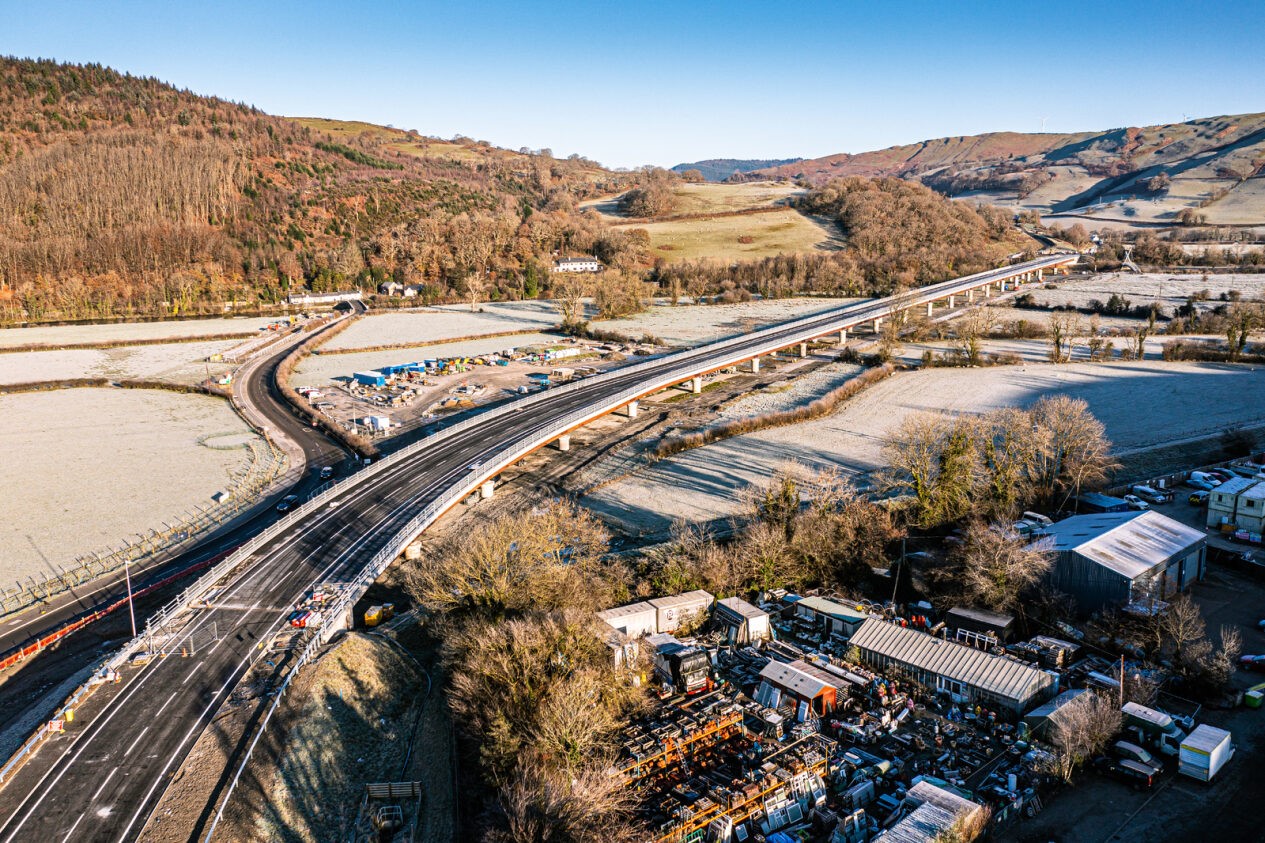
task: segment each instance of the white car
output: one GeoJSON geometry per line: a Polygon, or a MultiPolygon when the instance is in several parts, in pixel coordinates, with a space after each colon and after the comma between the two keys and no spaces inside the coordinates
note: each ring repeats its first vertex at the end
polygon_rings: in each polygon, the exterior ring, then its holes
{"type": "Polygon", "coordinates": [[[1149,510],[1149,504],[1134,494],[1124,495],[1123,500],[1128,504],[1131,509],[1138,510],[1149,510]]]}

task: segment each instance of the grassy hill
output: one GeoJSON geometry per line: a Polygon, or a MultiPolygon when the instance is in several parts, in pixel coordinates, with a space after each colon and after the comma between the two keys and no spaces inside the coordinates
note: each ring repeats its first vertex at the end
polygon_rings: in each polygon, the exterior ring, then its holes
{"type": "Polygon", "coordinates": [[[893,176],[920,181],[952,197],[966,196],[1050,214],[1085,214],[1126,222],[1175,223],[1183,210],[1202,215],[1209,224],[1265,224],[1265,191],[1261,182],[1265,159],[1265,113],[1204,118],[1178,124],[1067,134],[1025,134],[1008,132],[933,140],[854,155],[840,154],[757,171],[758,176],[803,179],[818,185],[844,176],[893,176]]]}
{"type": "Polygon", "coordinates": [[[598,252],[609,262],[645,260],[635,246],[577,207],[578,200],[623,189],[630,179],[582,159],[504,150],[468,140],[442,141],[370,124],[288,119],[98,66],[0,58],[0,323],[126,315],[169,315],[247,309],[279,300],[291,288],[374,287],[387,277],[425,285],[424,300],[462,296],[473,284],[494,298],[533,293],[548,279],[544,269],[554,248],[598,252]]]}

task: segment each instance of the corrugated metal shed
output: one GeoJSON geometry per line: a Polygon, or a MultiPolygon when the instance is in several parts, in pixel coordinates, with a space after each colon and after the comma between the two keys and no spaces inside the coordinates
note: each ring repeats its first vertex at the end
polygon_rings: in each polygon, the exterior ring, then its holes
{"type": "Polygon", "coordinates": [[[836,686],[807,671],[808,666],[801,662],[787,664],[773,661],[768,663],[760,672],[760,677],[775,686],[805,699],[814,699],[829,690],[833,690],[836,686]]]}
{"type": "Polygon", "coordinates": [[[1055,551],[1071,550],[1118,573],[1129,580],[1137,579],[1174,556],[1180,555],[1205,538],[1201,532],[1154,511],[1121,513],[1106,513],[1074,516],[1047,527],[1046,536],[1037,542],[1036,546],[1055,551]]]}
{"type": "Polygon", "coordinates": [[[890,828],[881,832],[873,839],[874,843],[931,843],[951,828],[959,819],[968,818],[983,807],[979,804],[925,781],[919,781],[908,791],[905,798],[907,803],[916,805],[915,809],[890,828]]]}
{"type": "Polygon", "coordinates": [[[941,676],[1005,699],[1025,702],[1037,696],[1054,682],[1048,674],[1023,662],[986,652],[875,618],[865,622],[849,641],[864,653],[873,653],[937,676],[941,676]]]}

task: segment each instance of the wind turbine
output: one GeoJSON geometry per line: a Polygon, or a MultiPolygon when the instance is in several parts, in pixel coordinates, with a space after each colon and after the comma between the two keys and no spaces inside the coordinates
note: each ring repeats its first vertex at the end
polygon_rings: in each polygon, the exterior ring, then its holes
{"type": "Polygon", "coordinates": [[[1041,131],[1043,134],[1046,130],[1046,123],[1049,118],[1047,117],[1041,117],[1041,131]]]}

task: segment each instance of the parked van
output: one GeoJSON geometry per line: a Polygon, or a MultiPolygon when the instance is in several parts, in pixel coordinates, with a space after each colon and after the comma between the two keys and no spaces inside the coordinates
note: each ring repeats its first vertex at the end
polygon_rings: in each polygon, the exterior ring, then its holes
{"type": "Polygon", "coordinates": [[[1158,490],[1146,485],[1135,485],[1130,488],[1132,493],[1143,500],[1151,504],[1161,504],[1166,503],[1172,499],[1171,493],[1158,490]]]}
{"type": "Polygon", "coordinates": [[[1210,473],[1201,471],[1191,471],[1189,476],[1191,480],[1201,481],[1210,484],[1214,487],[1220,485],[1220,479],[1210,473]]]}

